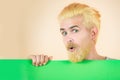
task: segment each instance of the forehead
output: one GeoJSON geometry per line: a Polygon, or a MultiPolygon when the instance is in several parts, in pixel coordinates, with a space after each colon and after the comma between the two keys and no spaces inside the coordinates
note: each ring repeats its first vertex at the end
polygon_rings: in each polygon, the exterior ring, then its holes
{"type": "Polygon", "coordinates": [[[77,26],[81,26],[82,24],[82,22],[83,20],[81,16],[74,16],[76,17],[69,18],[62,20],[60,24],[60,28],[67,29],[72,26],[79,25],[77,26]]]}

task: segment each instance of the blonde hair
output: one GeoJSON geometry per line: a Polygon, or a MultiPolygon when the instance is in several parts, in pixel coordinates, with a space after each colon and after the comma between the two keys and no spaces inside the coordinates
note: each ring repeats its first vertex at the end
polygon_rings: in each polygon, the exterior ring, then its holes
{"type": "Polygon", "coordinates": [[[100,26],[100,15],[98,11],[92,8],[87,5],[79,3],[73,3],[65,7],[59,15],[58,18],[59,22],[60,22],[65,19],[70,18],[77,16],[79,16],[83,17],[83,25],[87,27],[88,28],[95,27],[93,26],[97,27],[97,28],[99,32],[100,26]]]}

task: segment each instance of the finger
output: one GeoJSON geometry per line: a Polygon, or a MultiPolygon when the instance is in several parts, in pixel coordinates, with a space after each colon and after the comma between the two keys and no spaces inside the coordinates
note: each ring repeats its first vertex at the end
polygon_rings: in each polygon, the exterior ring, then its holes
{"type": "Polygon", "coordinates": [[[36,56],[34,55],[31,56],[32,62],[32,64],[35,65],[36,63],[36,56]]]}
{"type": "Polygon", "coordinates": [[[49,58],[46,54],[45,57],[45,59],[43,60],[45,60],[43,64],[44,65],[48,62],[49,58]]]}
{"type": "Polygon", "coordinates": [[[53,59],[53,56],[49,56],[48,59],[51,60],[53,59]]]}
{"type": "Polygon", "coordinates": [[[36,65],[37,67],[40,63],[40,61],[41,55],[36,55],[36,65]]]}
{"type": "Polygon", "coordinates": [[[40,66],[43,65],[44,61],[44,56],[45,55],[41,54],[40,61],[40,66]]]}

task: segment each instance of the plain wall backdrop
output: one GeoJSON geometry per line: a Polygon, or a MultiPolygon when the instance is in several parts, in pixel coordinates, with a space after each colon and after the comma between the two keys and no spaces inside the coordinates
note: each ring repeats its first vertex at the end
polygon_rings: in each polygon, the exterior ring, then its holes
{"type": "Polygon", "coordinates": [[[52,55],[54,60],[55,59],[67,59],[67,56],[65,47],[62,41],[62,37],[59,30],[59,25],[57,19],[57,17],[60,11],[66,6],[73,2],[77,2],[84,3],[96,9],[100,12],[101,16],[101,27],[98,40],[96,47],[99,54],[105,56],[107,56],[113,58],[120,59],[120,11],[119,6],[120,8],[120,0],[0,0],[0,58],[28,58],[29,55],[34,54],[43,54],[52,55]]]}

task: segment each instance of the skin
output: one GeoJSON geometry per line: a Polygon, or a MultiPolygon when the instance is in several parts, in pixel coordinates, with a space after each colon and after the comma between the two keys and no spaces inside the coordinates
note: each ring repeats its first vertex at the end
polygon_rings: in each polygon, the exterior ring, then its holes
{"type": "MultiPolygon", "coordinates": [[[[84,61],[84,59],[89,60],[104,60],[105,58],[104,56],[100,56],[97,52],[95,47],[97,35],[98,35],[98,31],[96,27],[94,26],[90,29],[87,28],[82,24],[83,20],[81,16],[75,16],[75,17],[64,19],[64,20],[60,22],[60,31],[63,36],[63,41],[66,47],[68,52],[73,52],[79,48],[80,50],[80,48],[85,49],[87,46],[87,49],[89,44],[90,46],[89,50],[83,59],[84,61]],[[77,48],[73,49],[68,49],[67,44],[68,44],[71,43],[77,44],[77,48]]],[[[52,59],[52,58],[53,57],[49,56],[43,54],[41,55],[31,55],[31,57],[33,64],[34,65],[38,66],[39,65],[45,65],[48,61],[52,59]]]]}
{"type": "Polygon", "coordinates": [[[32,64],[35,66],[41,66],[47,64],[48,61],[51,60],[52,60],[52,56],[44,55],[45,54],[41,54],[39,55],[32,55],[31,54],[30,59],[32,59],[32,64]]]}

